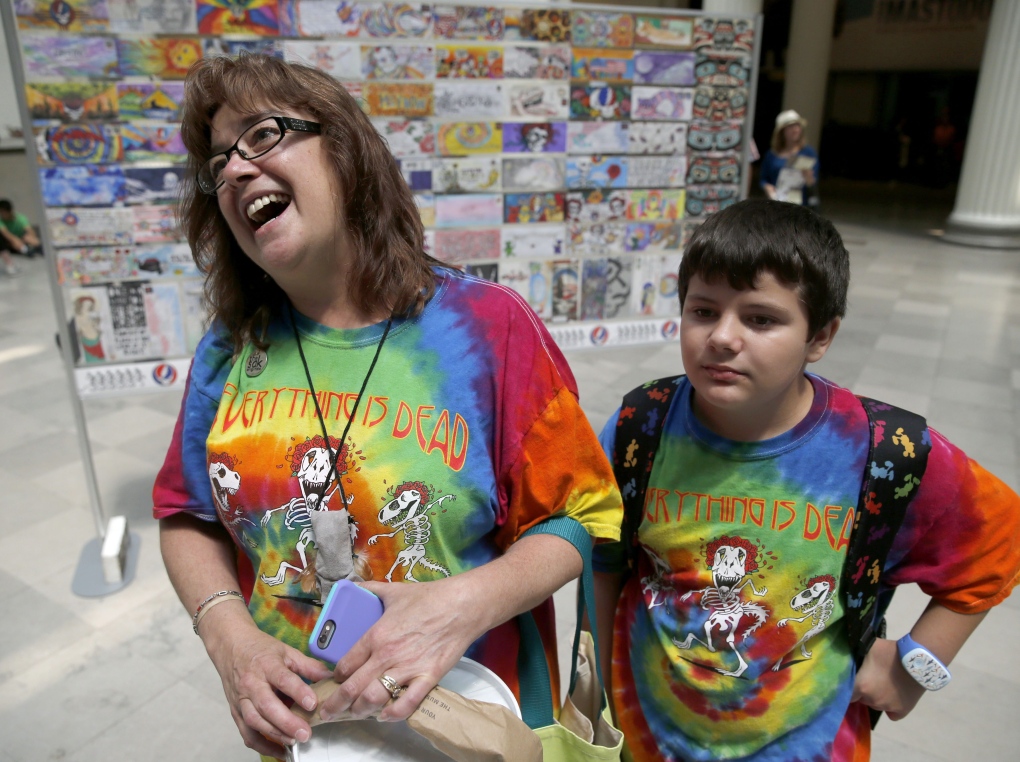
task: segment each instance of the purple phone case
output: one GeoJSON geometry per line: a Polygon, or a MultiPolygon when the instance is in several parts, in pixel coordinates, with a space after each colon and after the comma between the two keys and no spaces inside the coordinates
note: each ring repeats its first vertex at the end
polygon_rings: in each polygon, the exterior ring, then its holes
{"type": "Polygon", "coordinates": [[[309,639],[309,650],[311,654],[332,664],[340,660],[370,627],[381,617],[383,610],[382,602],[378,597],[350,581],[342,580],[335,584],[329,594],[309,639]],[[319,645],[319,637],[328,622],[332,622],[335,629],[329,642],[323,647],[319,645]]]}

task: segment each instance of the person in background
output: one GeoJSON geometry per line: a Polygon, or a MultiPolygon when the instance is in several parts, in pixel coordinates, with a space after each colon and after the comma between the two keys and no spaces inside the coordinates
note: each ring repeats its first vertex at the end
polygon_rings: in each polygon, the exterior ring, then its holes
{"type": "Polygon", "coordinates": [[[14,275],[17,271],[10,257],[10,253],[22,254],[30,257],[42,253],[40,239],[25,215],[15,212],[12,202],[7,199],[0,199],[0,258],[4,263],[5,269],[8,275],[14,275]]]}
{"type": "Polygon", "coordinates": [[[521,535],[556,514],[576,519],[593,538],[618,539],[621,514],[612,470],[580,406],[570,368],[540,320],[516,292],[442,265],[424,252],[421,218],[398,165],[368,118],[339,82],[318,70],[259,55],[202,59],[187,75],[181,134],[190,156],[180,215],[197,263],[205,274],[214,323],[197,348],[172,443],[152,495],[167,572],[219,674],[232,716],[246,745],[269,757],[283,758],[284,746],[309,739],[310,726],[288,709],[291,701],[312,711],[318,702],[307,682],[333,678],[340,686],[320,707],[320,716],[404,720],[465,653],[517,689],[518,613],[534,609],[551,662],[555,665],[555,629],[550,594],[582,571],[581,559],[570,543],[553,535],[521,535]],[[332,670],[309,655],[308,640],[329,587],[340,578],[358,582],[384,602],[384,615],[332,670]]]}
{"type": "Polygon", "coordinates": [[[806,120],[793,110],[785,110],[777,116],[770,147],[762,161],[760,177],[761,186],[770,199],[817,207],[819,202],[817,190],[818,168],[818,155],[812,147],[806,144],[806,120]]]}

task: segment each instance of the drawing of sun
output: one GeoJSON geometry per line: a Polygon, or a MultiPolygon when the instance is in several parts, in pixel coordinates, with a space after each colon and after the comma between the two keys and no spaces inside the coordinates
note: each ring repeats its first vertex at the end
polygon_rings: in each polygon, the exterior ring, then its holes
{"type": "Polygon", "coordinates": [[[199,33],[213,35],[235,33],[251,33],[266,36],[277,36],[279,28],[277,0],[198,0],[196,8],[199,33]]]}

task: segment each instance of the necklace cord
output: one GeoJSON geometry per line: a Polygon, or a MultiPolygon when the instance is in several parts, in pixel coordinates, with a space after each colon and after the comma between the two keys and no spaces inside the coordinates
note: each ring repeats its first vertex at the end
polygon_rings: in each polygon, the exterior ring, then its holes
{"type": "MultiPolygon", "coordinates": [[[[392,325],[392,315],[387,321],[381,338],[355,401],[352,412],[346,424],[336,453],[332,454],[330,471],[325,482],[323,497],[335,475],[344,506],[348,504],[342,482],[337,470],[339,456],[346,440],[352,423],[356,416],[361,399],[366,389],[392,325]]],[[[299,333],[292,304],[288,300],[288,306],[290,319],[299,354],[313,401],[316,413],[321,426],[327,453],[331,453],[328,430],[326,426],[317,395],[312,380],[299,333]]]]}

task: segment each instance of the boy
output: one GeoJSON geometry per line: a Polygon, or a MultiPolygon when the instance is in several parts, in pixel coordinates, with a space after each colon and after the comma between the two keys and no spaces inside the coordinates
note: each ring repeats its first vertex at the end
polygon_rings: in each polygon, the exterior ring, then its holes
{"type": "MultiPolygon", "coordinates": [[[[674,388],[645,493],[633,572],[625,579],[627,542],[595,546],[596,585],[602,654],[612,653],[611,699],[633,760],[866,760],[870,752],[869,706],[898,719],[908,714],[925,691],[948,680],[947,665],[989,609],[1010,594],[1020,568],[1020,497],[931,429],[927,465],[895,538],[880,580],[885,588],[915,581],[933,599],[902,645],[931,669],[908,674],[896,641],[878,638],[855,671],[844,608],[842,573],[871,442],[868,414],[856,396],[822,378],[805,374],[806,365],[822,358],[836,336],[846,305],[850,257],[833,225],[802,206],[766,200],[747,200],[715,214],[694,232],[679,271],[681,352],[686,375],[674,388]]],[[[620,412],[602,431],[603,447],[613,454],[620,412]]]]}

